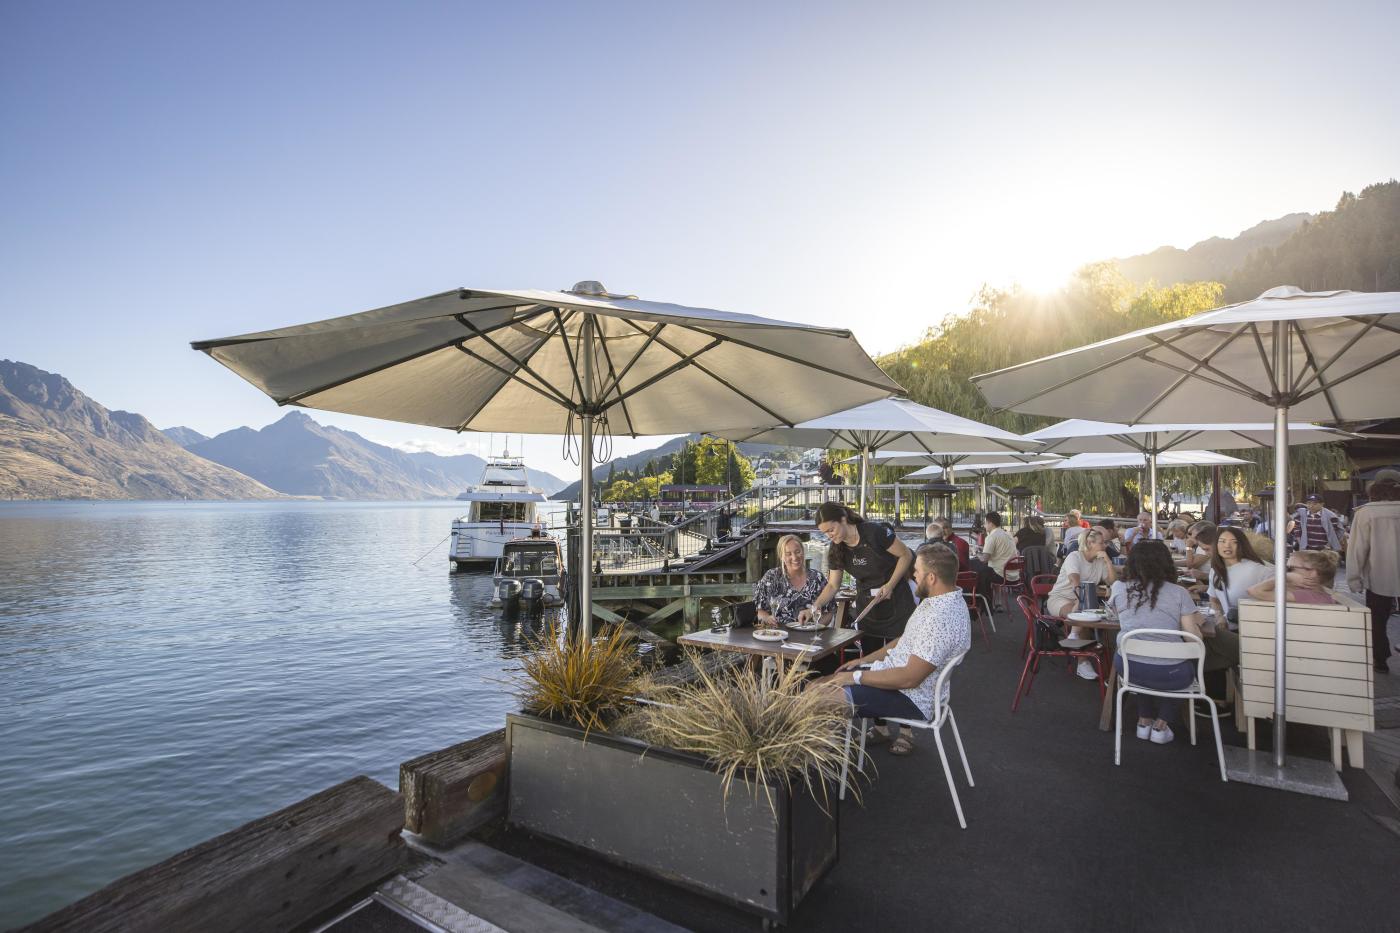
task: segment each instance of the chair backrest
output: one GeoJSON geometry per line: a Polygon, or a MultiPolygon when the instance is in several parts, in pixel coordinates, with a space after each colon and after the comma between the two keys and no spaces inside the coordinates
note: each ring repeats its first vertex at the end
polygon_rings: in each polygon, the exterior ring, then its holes
{"type": "Polygon", "coordinates": [[[964,595],[971,595],[975,589],[979,577],[975,571],[966,571],[957,573],[956,584],[963,591],[964,595]]]}
{"type": "Polygon", "coordinates": [[[1041,614],[1038,604],[1034,598],[1025,594],[1021,594],[1016,597],[1016,601],[1026,620],[1028,626],[1033,627],[1036,618],[1041,614]]]}
{"type": "Polygon", "coordinates": [[[944,665],[938,673],[934,688],[934,693],[932,713],[930,720],[930,724],[938,724],[943,713],[943,699],[946,683],[952,671],[966,657],[966,651],[957,655],[944,665]]]}
{"type": "Polygon", "coordinates": [[[1203,683],[1204,644],[1200,637],[1192,633],[1174,629],[1137,629],[1119,633],[1117,650],[1123,661],[1123,678],[1126,683],[1132,683],[1129,673],[1130,653],[1140,658],[1148,657],[1181,661],[1195,660],[1197,668],[1197,680],[1203,683]],[[1178,640],[1174,641],[1155,640],[1147,636],[1176,636],[1178,640]]]}
{"type": "Polygon", "coordinates": [[[1031,577],[1029,583],[1031,591],[1034,595],[1048,595],[1054,587],[1058,579],[1057,574],[1042,574],[1031,577]]]}
{"type": "Polygon", "coordinates": [[[1033,576],[1044,574],[1054,574],[1057,570],[1057,562],[1053,554],[1048,548],[1040,546],[1030,546],[1020,551],[1027,574],[1033,576]]]}
{"type": "Polygon", "coordinates": [[[1015,582],[1019,581],[1026,566],[1025,558],[1019,554],[1007,560],[1002,575],[1004,580],[1009,583],[1015,582]]]}

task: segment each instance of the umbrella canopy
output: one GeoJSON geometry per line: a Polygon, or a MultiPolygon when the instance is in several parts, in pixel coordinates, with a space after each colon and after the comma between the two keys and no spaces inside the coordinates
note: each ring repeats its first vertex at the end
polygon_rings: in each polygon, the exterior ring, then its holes
{"type": "MultiPolygon", "coordinates": [[[[931,465],[955,467],[960,471],[973,469],[975,461],[985,461],[992,457],[994,462],[1038,463],[1052,463],[1061,460],[1062,456],[1037,450],[1024,453],[1006,451],[990,454],[985,451],[961,451],[942,453],[880,450],[872,453],[870,459],[872,465],[889,466],[924,466],[931,465]]],[[[856,463],[861,459],[860,455],[843,458],[842,463],[856,463]]]]}
{"type": "MultiPolygon", "coordinates": [[[[1184,448],[1197,450],[1257,448],[1273,446],[1273,423],[1182,424],[1130,424],[1069,419],[1025,435],[1045,442],[1042,450],[1063,454],[1128,452],[1158,455],[1184,448]]],[[[1301,422],[1289,424],[1289,445],[1343,441],[1356,436],[1344,431],[1301,422]]]]}
{"type": "Polygon", "coordinates": [[[598,282],[580,282],[570,291],[457,289],[382,308],[318,322],[193,344],[280,403],[457,430],[579,435],[583,509],[580,588],[583,636],[591,635],[592,470],[594,433],[667,434],[755,425],[791,425],[900,392],[848,332],[610,294],[598,282]]]}
{"type": "Polygon", "coordinates": [[[1041,447],[1040,443],[1001,429],[916,403],[906,398],[887,398],[788,427],[714,432],[732,440],[808,447],[851,448],[863,454],[860,511],[864,511],[868,458],[871,453],[897,442],[930,454],[946,451],[981,453],[1026,451],[1041,447]]]}
{"type": "MultiPolygon", "coordinates": [[[[1130,333],[981,376],[973,380],[992,405],[1021,412],[1063,417],[1076,416],[1138,424],[1146,420],[1192,424],[1270,418],[1274,426],[1275,488],[1286,491],[1290,416],[1309,421],[1339,421],[1394,417],[1400,409],[1400,293],[1310,292],[1282,285],[1254,299],[1130,333]],[[1086,391],[1085,379],[1094,379],[1097,391],[1086,391]]],[[[1275,611],[1274,765],[1280,782],[1284,768],[1286,603],[1278,598],[1275,611]]],[[[1275,587],[1280,594],[1286,589],[1286,495],[1274,499],[1275,587]]]]}
{"type": "MultiPolygon", "coordinates": [[[[989,474],[1013,474],[1037,472],[1044,470],[1143,469],[1147,466],[1147,457],[1142,454],[1084,453],[1066,458],[1058,457],[1037,463],[1018,462],[1013,460],[968,462],[960,465],[959,469],[980,473],[985,471],[989,474]]],[[[1158,457],[1158,468],[1243,465],[1249,461],[1222,454],[1200,450],[1180,450],[1163,454],[1158,457]]],[[[935,477],[942,473],[939,466],[930,466],[908,475],[907,479],[935,477]]]]}

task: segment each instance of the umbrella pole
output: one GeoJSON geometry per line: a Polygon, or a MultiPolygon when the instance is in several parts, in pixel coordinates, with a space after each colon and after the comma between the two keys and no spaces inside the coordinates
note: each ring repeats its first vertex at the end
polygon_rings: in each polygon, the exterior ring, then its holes
{"type": "Polygon", "coordinates": [[[1156,442],[1155,433],[1152,437],[1152,444],[1148,457],[1148,465],[1150,496],[1149,508],[1152,518],[1153,537],[1156,537],[1158,526],[1158,492],[1156,442]]]}
{"type": "Polygon", "coordinates": [[[580,355],[582,359],[584,396],[582,403],[580,448],[582,518],[580,539],[581,547],[578,564],[580,576],[579,582],[580,608],[579,632],[583,643],[592,642],[592,605],[591,601],[593,546],[593,505],[592,501],[593,431],[592,413],[589,407],[587,394],[591,389],[593,361],[593,318],[589,316],[582,322],[580,355]]]}
{"type": "MultiPolygon", "coordinates": [[[[1274,439],[1275,449],[1274,454],[1275,490],[1273,513],[1275,598],[1275,672],[1273,740],[1275,766],[1282,769],[1285,759],[1286,715],[1286,584],[1287,538],[1283,532],[1287,522],[1287,499],[1281,491],[1287,489],[1288,471],[1288,407],[1279,405],[1275,412],[1274,439]]],[[[1276,346],[1275,360],[1277,377],[1282,382],[1286,378],[1278,368],[1281,354],[1276,346]]],[[[1276,337],[1279,344],[1285,343],[1276,337]]]]}
{"type": "Polygon", "coordinates": [[[863,517],[865,516],[867,497],[867,481],[870,449],[867,447],[863,447],[861,452],[860,473],[859,512],[863,517]]]}

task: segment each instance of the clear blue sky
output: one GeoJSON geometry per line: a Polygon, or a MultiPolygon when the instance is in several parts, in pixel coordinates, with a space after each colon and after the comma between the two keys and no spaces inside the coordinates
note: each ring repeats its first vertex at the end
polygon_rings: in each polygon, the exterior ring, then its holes
{"type": "MultiPolygon", "coordinates": [[[[963,309],[981,282],[1049,284],[1081,262],[1234,233],[1266,217],[1331,208],[1341,192],[1400,174],[1400,65],[1397,4],[898,4],[325,2],[139,3],[11,0],[0,5],[0,354],[64,374],[101,403],[208,433],[273,421],[284,412],[187,343],[343,314],[455,287],[564,287],[586,277],[643,297],[850,327],[874,354],[912,341],[945,314],[963,309]]],[[[443,432],[315,412],[313,416],[384,441],[474,445],[443,432]]],[[[566,475],[555,438],[527,443],[537,466],[566,475]]]]}

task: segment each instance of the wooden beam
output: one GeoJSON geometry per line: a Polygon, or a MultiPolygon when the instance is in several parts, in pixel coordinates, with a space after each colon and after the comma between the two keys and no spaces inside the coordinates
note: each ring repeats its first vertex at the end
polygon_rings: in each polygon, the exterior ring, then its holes
{"type": "Polygon", "coordinates": [[[405,821],[402,797],[370,778],[361,775],[179,853],[159,863],[126,876],[25,928],[26,933],[113,933],[136,930],[235,933],[252,930],[289,930],[401,870],[408,854],[401,833],[405,821]]]}
{"type": "Polygon", "coordinates": [[[645,617],[641,622],[642,625],[649,626],[670,616],[684,607],[686,601],[684,597],[673,600],[645,617]]]}
{"type": "Polygon", "coordinates": [[[449,845],[505,811],[505,782],[507,763],[503,728],[471,740],[401,763],[399,785],[404,801],[405,827],[436,846],[449,845]]]}
{"type": "Polygon", "coordinates": [[[594,600],[591,608],[593,616],[613,624],[623,624],[626,620],[620,615],[598,604],[596,590],[594,593],[594,600]]]}
{"type": "Polygon", "coordinates": [[[733,596],[748,595],[751,599],[753,592],[753,584],[742,581],[731,583],[692,584],[684,586],[656,586],[650,585],[619,587],[599,587],[594,590],[595,614],[598,613],[597,600],[602,599],[610,602],[625,601],[637,599],[662,599],[671,600],[689,595],[700,596],[733,596]]]}

